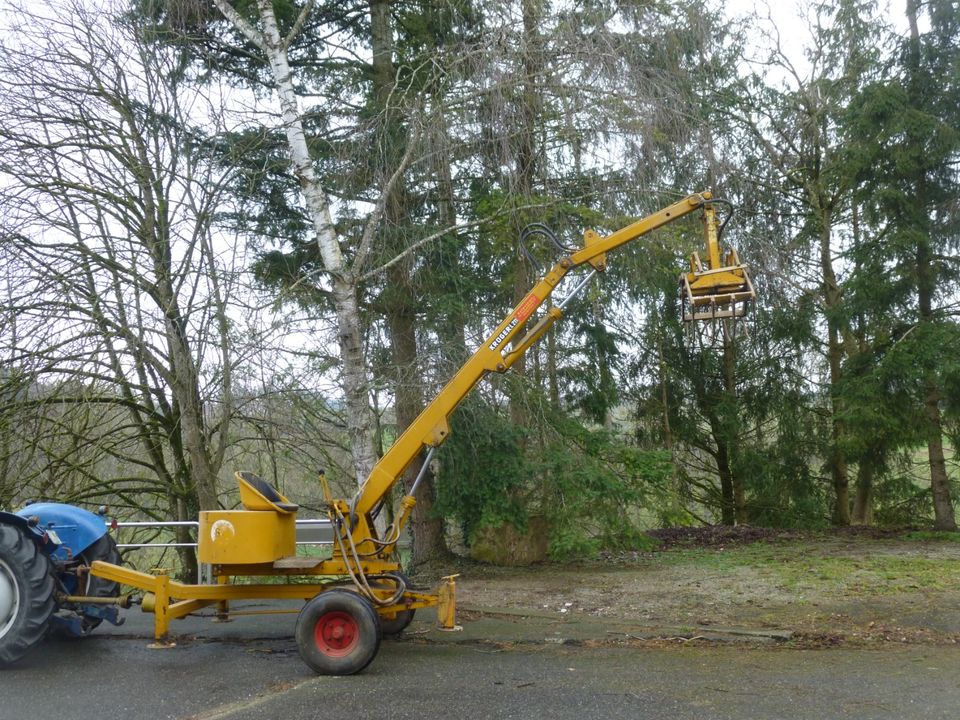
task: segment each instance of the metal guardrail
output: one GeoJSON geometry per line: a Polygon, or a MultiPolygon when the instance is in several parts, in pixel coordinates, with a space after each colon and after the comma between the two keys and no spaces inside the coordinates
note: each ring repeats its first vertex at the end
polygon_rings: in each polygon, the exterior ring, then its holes
{"type": "MultiPolygon", "coordinates": [[[[330,521],[325,519],[296,519],[296,542],[297,546],[320,545],[332,545],[334,541],[332,527],[330,521]]],[[[115,527],[119,529],[128,528],[166,528],[189,527],[195,530],[199,528],[199,521],[127,521],[116,523],[115,527]]],[[[161,548],[196,547],[198,543],[158,542],[148,543],[117,543],[117,547],[121,549],[135,549],[148,547],[161,548]]],[[[108,526],[114,527],[113,523],[109,521],[108,526]]]]}
{"type": "MultiPolygon", "coordinates": [[[[118,522],[114,525],[111,521],[106,524],[110,527],[123,528],[161,528],[190,527],[195,528],[199,527],[198,521],[128,521],[126,522],[118,522]]],[[[196,547],[197,543],[155,542],[148,543],[117,543],[118,549],[134,549],[148,547],[166,548],[187,547],[196,547]]]]}
{"type": "MultiPolygon", "coordinates": [[[[296,519],[296,546],[312,546],[332,545],[334,541],[331,521],[324,519],[296,519]]],[[[106,523],[108,527],[117,529],[132,528],[169,528],[188,527],[197,530],[199,526],[199,521],[138,521],[116,522],[111,521],[106,523]]],[[[148,543],[117,543],[117,548],[124,549],[197,547],[197,543],[158,542],[148,543]]],[[[198,573],[197,582],[201,584],[209,584],[214,582],[210,567],[201,562],[198,566],[198,573]]]]}

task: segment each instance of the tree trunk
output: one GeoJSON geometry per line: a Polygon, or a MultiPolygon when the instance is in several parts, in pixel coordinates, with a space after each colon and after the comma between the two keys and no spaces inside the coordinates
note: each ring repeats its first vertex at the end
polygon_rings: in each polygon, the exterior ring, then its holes
{"type": "Polygon", "coordinates": [[[736,465],[737,444],[739,440],[739,405],[736,388],[736,345],[732,320],[722,320],[723,326],[723,375],[725,400],[724,409],[728,416],[723,419],[724,441],[726,445],[724,455],[727,467],[725,471],[729,479],[733,516],[736,524],[747,524],[744,481],[736,465]]]}
{"type": "MultiPolygon", "coordinates": [[[[447,309],[437,328],[446,375],[452,376],[470,356],[466,337],[467,315],[459,289],[463,271],[460,255],[460,236],[453,230],[450,236],[442,238],[438,244],[437,263],[442,273],[443,295],[447,300],[447,309]]],[[[434,516],[432,509],[436,491],[437,476],[429,469],[422,482],[417,505],[411,518],[413,538],[412,564],[449,555],[442,518],[434,516]]],[[[441,227],[454,228],[457,222],[454,200],[454,189],[449,152],[435,152],[435,168],[438,181],[438,217],[441,227]]],[[[441,114],[436,127],[437,135],[436,147],[448,148],[449,139],[447,127],[441,114]]],[[[443,482],[443,468],[441,463],[438,482],[443,482]]],[[[417,472],[423,459],[418,459],[416,465],[417,472]]]]}
{"type": "Polygon", "coordinates": [[[834,506],[832,518],[834,524],[842,526],[850,525],[850,504],[848,463],[840,447],[844,430],[841,419],[842,409],[838,389],[842,376],[842,365],[844,354],[841,323],[836,315],[843,300],[832,262],[832,226],[830,209],[820,208],[820,256],[824,303],[828,333],[828,362],[830,377],[831,423],[831,444],[828,458],[834,492],[834,506]]]}
{"type": "Polygon", "coordinates": [[[723,440],[719,440],[717,448],[716,460],[721,489],[721,521],[723,525],[736,525],[736,504],[733,474],[731,467],[728,444],[723,440]]]}
{"type": "Polygon", "coordinates": [[[337,320],[342,379],[345,398],[345,413],[352,458],[358,484],[363,482],[369,475],[377,459],[374,443],[375,422],[370,405],[369,384],[363,348],[363,337],[357,295],[357,286],[349,274],[333,277],[333,296],[337,320]]]}
{"type": "Polygon", "coordinates": [[[861,463],[858,469],[857,483],[852,518],[852,525],[873,525],[873,488],[874,474],[872,466],[867,463],[861,463]]]}
{"type": "MultiPolygon", "coordinates": [[[[171,390],[176,399],[179,410],[180,432],[183,444],[190,462],[190,481],[194,487],[200,510],[219,510],[217,480],[218,468],[213,467],[210,456],[202,404],[198,393],[199,381],[194,363],[184,339],[172,338],[169,343],[174,377],[171,390]]],[[[174,330],[171,334],[177,335],[182,330],[174,330]]],[[[175,323],[168,321],[168,328],[175,323]]]]}
{"type": "Polygon", "coordinates": [[[935,529],[947,531],[957,531],[957,526],[946,467],[942,438],[942,425],[939,405],[941,401],[940,391],[935,382],[928,381],[925,402],[925,414],[929,425],[928,446],[928,455],[931,477],[931,485],[935,518],[935,529]]]}
{"type": "Polygon", "coordinates": [[[670,417],[669,375],[663,347],[663,327],[657,323],[658,380],[660,391],[662,422],[663,446],[670,454],[671,469],[670,478],[668,508],[671,512],[670,524],[676,521],[672,511],[685,509],[685,504],[681,495],[680,478],[677,468],[677,460],[670,417]]]}
{"type": "MultiPolygon", "coordinates": [[[[466,338],[467,315],[460,286],[464,271],[460,258],[461,246],[460,236],[452,230],[450,235],[441,239],[438,244],[438,263],[443,279],[443,295],[447,300],[447,311],[437,330],[441,345],[441,353],[452,375],[470,356],[466,338]]],[[[437,120],[435,146],[444,150],[433,153],[435,170],[438,182],[438,217],[441,227],[454,228],[457,224],[453,179],[451,167],[450,139],[444,116],[441,112],[437,120]]]]}
{"type": "Polygon", "coordinates": [[[356,480],[359,485],[368,477],[376,461],[374,445],[374,420],[370,406],[369,385],[363,350],[363,334],[359,310],[357,280],[346,266],[332,220],[328,201],[315,173],[303,125],[292,72],[288,62],[286,45],[280,34],[272,0],[257,0],[262,29],[258,30],[251,26],[224,0],[215,0],[217,7],[249,39],[261,48],[267,58],[276,87],[294,175],[298,180],[325,270],[330,274],[333,300],[336,315],[347,428],[356,480]]]}
{"type": "MultiPolygon", "coordinates": [[[[394,368],[395,410],[398,436],[417,418],[424,408],[423,378],[418,361],[416,324],[418,301],[412,282],[409,258],[405,258],[388,269],[385,307],[394,368]]],[[[388,102],[394,88],[393,31],[389,0],[375,0],[370,6],[372,56],[374,85],[373,92],[379,116],[384,118],[381,135],[386,160],[380,171],[380,180],[385,185],[400,161],[403,133],[388,102]]],[[[410,521],[413,543],[411,564],[416,565],[446,554],[443,524],[432,512],[434,492],[432,475],[429,468],[419,487],[410,521]]],[[[405,204],[403,186],[398,182],[389,191],[384,208],[386,233],[393,235],[394,242],[386,244],[397,252],[402,251],[402,228],[405,224],[405,204]]],[[[423,466],[423,454],[417,456],[404,473],[403,484],[409,492],[423,466]]]]}
{"type": "MultiPolygon", "coordinates": [[[[520,113],[521,126],[517,130],[516,166],[514,180],[516,193],[523,199],[529,198],[533,193],[537,171],[537,126],[541,113],[537,78],[540,71],[540,42],[538,30],[542,8],[538,0],[521,0],[521,10],[523,27],[522,42],[522,67],[520,113]]],[[[523,378],[526,372],[527,355],[522,355],[513,365],[510,385],[515,388],[510,405],[511,422],[518,427],[525,428],[529,425],[529,415],[523,390],[523,378]]],[[[513,302],[518,302],[525,297],[530,288],[528,263],[518,246],[516,250],[513,281],[513,302]]],[[[518,238],[522,227],[520,222],[514,229],[518,238]]]]}
{"type": "MultiPolygon", "coordinates": [[[[186,546],[197,542],[198,538],[194,536],[189,526],[177,526],[174,531],[175,541],[182,545],[176,549],[180,562],[180,579],[187,583],[196,583],[198,579],[198,566],[197,555],[193,547],[186,546]]],[[[197,511],[184,497],[170,496],[170,517],[182,522],[191,522],[197,519],[197,511]]]]}
{"type": "Polygon", "coordinates": [[[840,421],[833,417],[831,431],[831,445],[829,463],[834,490],[834,508],[832,518],[834,525],[845,526],[850,524],[850,508],[849,477],[848,468],[845,456],[836,448],[840,438],[840,421]]]}
{"type": "MultiPolygon", "coordinates": [[[[874,521],[874,511],[873,502],[875,471],[873,462],[861,455],[859,462],[855,496],[851,521],[854,525],[872,525],[874,521]]],[[[867,333],[867,325],[865,317],[862,312],[858,317],[856,330],[852,350],[848,351],[850,355],[857,353],[863,353],[868,350],[867,333]]],[[[854,247],[860,249],[862,242],[861,233],[860,214],[858,202],[854,200],[851,207],[851,225],[854,247]]],[[[854,275],[862,271],[859,258],[855,261],[854,275]]]]}
{"type": "MultiPolygon", "coordinates": [[[[395,367],[395,410],[398,436],[419,416],[424,407],[422,381],[417,360],[416,325],[415,307],[412,303],[400,301],[396,296],[404,294],[412,298],[412,293],[409,289],[409,272],[404,262],[391,267],[389,274],[391,301],[387,303],[387,317],[393,362],[395,367]]],[[[413,541],[411,565],[417,565],[447,554],[442,520],[432,513],[434,493],[432,473],[429,469],[421,482],[416,495],[417,503],[413,509],[410,520],[410,529],[413,541]]],[[[423,466],[424,456],[419,454],[404,473],[403,486],[409,491],[423,466]]]]}
{"type": "MultiPolygon", "coordinates": [[[[936,530],[955,531],[957,527],[943,448],[943,428],[940,407],[942,395],[935,371],[929,370],[924,381],[924,414],[927,421],[927,439],[928,459],[936,530]]],[[[917,247],[918,302],[921,322],[928,323],[934,322],[933,301],[935,290],[935,272],[931,262],[931,251],[928,243],[922,240],[917,247]]]]}

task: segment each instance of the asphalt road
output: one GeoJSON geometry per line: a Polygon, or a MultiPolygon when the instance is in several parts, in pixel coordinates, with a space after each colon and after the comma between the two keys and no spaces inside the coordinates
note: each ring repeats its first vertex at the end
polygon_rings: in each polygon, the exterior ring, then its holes
{"type": "Polygon", "coordinates": [[[378,656],[364,674],[347,678],[315,677],[300,660],[292,637],[295,615],[243,617],[225,625],[194,618],[174,624],[178,642],[174,649],[150,650],[150,618],[132,612],[124,627],[103,629],[83,641],[50,640],[18,666],[0,671],[0,720],[34,717],[76,720],[188,718],[200,720],[282,718],[286,720],[364,719],[393,720],[434,717],[595,719],[624,718],[799,718],[957,718],[960,714],[960,648],[939,646],[887,646],[879,650],[846,649],[804,650],[742,644],[651,648],[594,646],[591,642],[568,644],[534,621],[483,621],[463,635],[437,634],[426,619],[416,619],[406,640],[385,640],[378,656]]]}

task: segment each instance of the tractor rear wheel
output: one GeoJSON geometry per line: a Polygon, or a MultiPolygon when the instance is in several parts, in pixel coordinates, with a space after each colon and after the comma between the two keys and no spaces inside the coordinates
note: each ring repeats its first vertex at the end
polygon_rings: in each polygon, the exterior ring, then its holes
{"type": "Polygon", "coordinates": [[[375,657],[381,643],[381,630],[379,618],[370,601],[354,592],[341,589],[333,589],[321,593],[310,600],[299,613],[295,634],[299,651],[304,662],[320,675],[350,675],[362,671],[375,657]]]}
{"type": "MultiPolygon", "coordinates": [[[[120,564],[121,560],[120,555],[113,537],[108,534],[102,536],[81,554],[81,561],[88,567],[95,561],[102,561],[116,565],[120,564]]],[[[86,586],[78,589],[76,594],[89,597],[116,598],[120,593],[120,584],[88,573],[86,577],[86,586]]],[[[102,618],[82,614],[79,632],[64,628],[64,633],[71,637],[85,637],[101,624],[102,618]]]]}
{"type": "Polygon", "coordinates": [[[55,608],[54,594],[55,584],[49,559],[41,553],[37,546],[20,528],[9,525],[0,525],[0,664],[12,664],[43,639],[49,627],[50,617],[55,608]]]}

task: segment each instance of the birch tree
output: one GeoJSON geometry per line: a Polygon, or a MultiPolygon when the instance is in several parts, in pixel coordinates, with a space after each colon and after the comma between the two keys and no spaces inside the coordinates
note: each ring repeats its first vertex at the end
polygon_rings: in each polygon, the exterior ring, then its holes
{"type": "Polygon", "coordinates": [[[370,253],[376,228],[392,185],[402,173],[401,167],[389,180],[367,222],[362,235],[354,249],[353,261],[348,263],[341,245],[346,239],[339,236],[334,225],[330,201],[315,172],[296,88],[297,78],[290,66],[288,50],[315,9],[313,0],[304,4],[291,27],[282,35],[272,0],[256,0],[256,18],[247,18],[225,0],[215,0],[216,5],[226,19],[258,50],[269,67],[289,151],[291,172],[296,176],[315,239],[329,283],[337,320],[337,328],[347,427],[357,483],[363,483],[377,460],[372,436],[375,423],[369,400],[370,384],[365,359],[358,293],[358,281],[370,253]]]}

